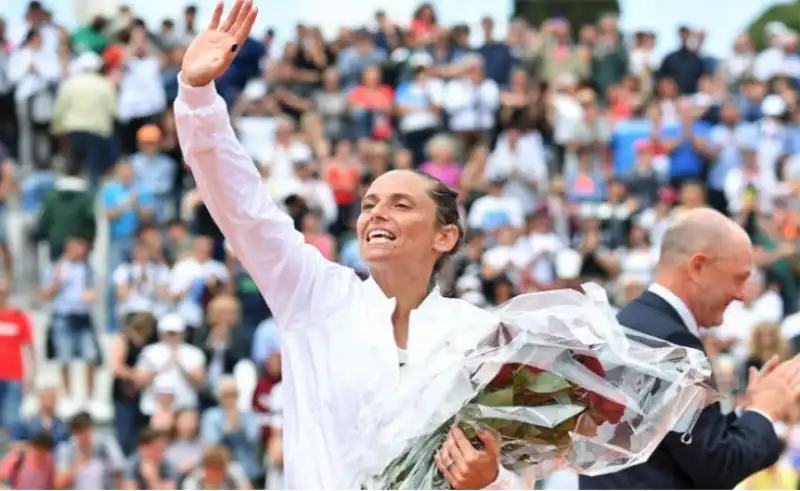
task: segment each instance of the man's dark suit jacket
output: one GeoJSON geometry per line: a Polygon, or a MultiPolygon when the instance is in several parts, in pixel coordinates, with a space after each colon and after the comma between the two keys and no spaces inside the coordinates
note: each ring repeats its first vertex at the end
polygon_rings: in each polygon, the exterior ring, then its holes
{"type": "MultiPolygon", "coordinates": [[[[745,411],[738,417],[734,414],[723,415],[718,403],[703,410],[692,432],[690,444],[683,444],[680,434],[672,432],[660,444],[647,462],[616,473],[594,477],[580,476],[580,490],[601,489],[732,489],[751,474],[775,463],[779,457],[782,449],[772,424],[767,418],[755,412],[745,411]]],[[[658,295],[648,291],[619,311],[618,318],[620,324],[637,331],[680,345],[703,350],[702,343],[683,323],[677,311],[658,295]]]]}

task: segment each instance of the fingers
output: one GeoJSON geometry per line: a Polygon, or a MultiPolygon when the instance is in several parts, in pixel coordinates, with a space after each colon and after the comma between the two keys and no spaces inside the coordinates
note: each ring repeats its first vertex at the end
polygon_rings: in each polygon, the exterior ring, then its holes
{"type": "Polygon", "coordinates": [[[207,29],[212,30],[216,30],[219,26],[224,7],[221,1],[217,3],[213,13],[212,18],[207,29]]]}
{"type": "Polygon", "coordinates": [[[751,366],[749,369],[748,378],[748,385],[752,384],[756,384],[760,379],[761,378],[761,374],[756,368],[751,366]]]}
{"type": "Polygon", "coordinates": [[[230,32],[236,21],[243,6],[244,0],[236,0],[223,25],[219,30],[223,32],[230,32]]]}
{"type": "Polygon", "coordinates": [[[760,373],[762,376],[767,374],[771,372],[780,365],[780,357],[777,355],[773,355],[764,365],[760,371],[760,373]]]}
{"type": "Polygon", "coordinates": [[[234,36],[238,33],[241,28],[245,23],[247,18],[253,9],[253,0],[244,0],[241,8],[238,12],[233,24],[228,32],[234,36]]]}
{"type": "Polygon", "coordinates": [[[456,447],[461,456],[468,458],[466,459],[473,458],[477,454],[477,450],[472,445],[463,432],[459,427],[453,425],[448,435],[448,443],[456,447]]]}
{"type": "Polygon", "coordinates": [[[499,457],[501,452],[500,444],[495,437],[491,433],[487,432],[483,432],[478,434],[479,439],[483,442],[487,453],[488,453],[494,457],[499,457]]]}
{"type": "MultiPolygon", "coordinates": [[[[443,448],[446,457],[449,457],[453,465],[450,466],[450,470],[455,477],[458,477],[459,473],[465,473],[469,471],[467,459],[455,439],[453,433],[452,429],[448,434],[446,443],[443,448]]],[[[447,464],[451,463],[446,460],[445,463],[447,464]]]]}
{"type": "Polygon", "coordinates": [[[787,377],[789,387],[793,387],[792,388],[800,386],[800,363],[792,363],[787,377]]]}
{"type": "Polygon", "coordinates": [[[241,46],[245,42],[251,31],[254,23],[256,19],[258,12],[258,8],[253,8],[249,10],[241,25],[238,29],[234,35],[237,42],[241,46]]]}
{"type": "Polygon", "coordinates": [[[435,454],[435,460],[437,467],[442,475],[452,487],[456,487],[457,479],[453,473],[454,465],[454,461],[447,451],[446,443],[441,450],[435,454]]]}

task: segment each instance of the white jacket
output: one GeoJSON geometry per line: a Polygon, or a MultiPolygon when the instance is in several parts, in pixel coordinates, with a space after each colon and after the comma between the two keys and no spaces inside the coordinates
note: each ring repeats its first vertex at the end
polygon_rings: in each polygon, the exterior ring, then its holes
{"type": "MultiPolygon", "coordinates": [[[[351,269],[327,260],[294,229],[292,220],[273,203],[264,191],[255,165],[234,136],[225,103],[212,85],[194,88],[179,81],[180,87],[175,106],[177,129],[184,156],[194,175],[200,195],[238,258],[251,275],[271,309],[281,332],[284,410],[284,450],[287,489],[339,489],[352,487],[354,470],[349,467],[342,449],[355,426],[360,410],[378,394],[395,386],[400,376],[399,360],[391,320],[396,301],[386,297],[375,282],[360,280],[351,269]]],[[[462,300],[443,298],[436,289],[411,315],[407,350],[409,364],[422,363],[444,336],[483,316],[489,324],[493,315],[462,300]]],[[[497,481],[491,487],[514,488],[524,487],[514,474],[502,468],[497,481]]]]}

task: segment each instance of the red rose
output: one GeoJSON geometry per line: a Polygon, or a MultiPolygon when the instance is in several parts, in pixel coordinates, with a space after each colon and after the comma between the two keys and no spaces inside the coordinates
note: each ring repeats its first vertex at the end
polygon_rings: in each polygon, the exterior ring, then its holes
{"type": "Polygon", "coordinates": [[[512,382],[513,378],[520,366],[521,365],[514,363],[516,364],[504,364],[492,380],[488,385],[489,388],[503,388],[507,386],[512,382]]]}
{"type": "Polygon", "coordinates": [[[602,365],[598,359],[590,356],[584,355],[573,355],[574,359],[582,364],[587,368],[600,377],[606,378],[606,373],[602,365]]]}
{"type": "Polygon", "coordinates": [[[589,407],[593,418],[598,425],[608,422],[614,424],[619,423],[626,410],[625,406],[614,401],[609,400],[594,392],[589,392],[589,407]]]}
{"type": "MultiPolygon", "coordinates": [[[[614,401],[609,400],[599,394],[590,391],[588,394],[588,406],[593,418],[598,425],[608,422],[614,424],[619,423],[627,407],[614,401]]],[[[587,355],[573,355],[574,359],[579,362],[598,376],[605,378],[606,374],[605,370],[598,359],[587,355]]]]}
{"type": "Polygon", "coordinates": [[[488,387],[494,389],[504,388],[511,384],[515,376],[520,370],[524,370],[528,372],[531,382],[542,370],[534,366],[524,365],[517,363],[510,363],[503,365],[497,374],[487,386],[488,387]]]}

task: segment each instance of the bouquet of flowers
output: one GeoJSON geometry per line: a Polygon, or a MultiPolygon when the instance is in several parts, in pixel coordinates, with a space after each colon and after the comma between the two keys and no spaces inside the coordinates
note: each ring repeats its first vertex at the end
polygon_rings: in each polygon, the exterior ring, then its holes
{"type": "Polygon", "coordinates": [[[457,424],[478,449],[482,444],[477,434],[489,432],[501,446],[501,465],[524,478],[537,479],[563,467],[591,475],[613,472],[645,461],[669,431],[689,433],[700,411],[718,396],[710,384],[711,370],[704,353],[630,331],[618,324],[600,286],[584,284],[585,295],[567,290],[519,296],[494,312],[498,322],[465,327],[458,340],[448,339],[427,363],[404,368],[399,385],[366,407],[348,450],[358,471],[356,486],[378,489],[450,489],[433,460],[453,424],[457,424]]]}

